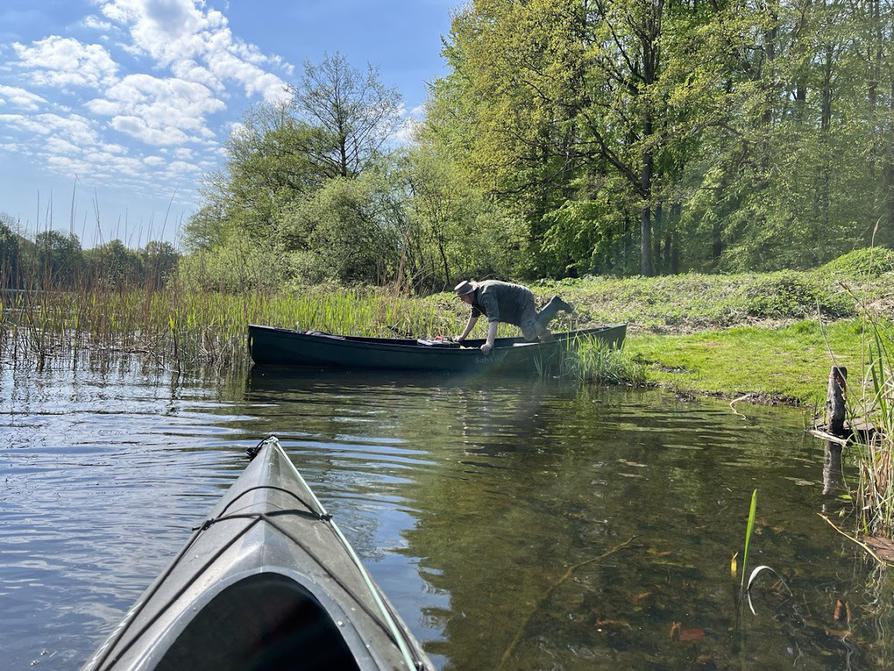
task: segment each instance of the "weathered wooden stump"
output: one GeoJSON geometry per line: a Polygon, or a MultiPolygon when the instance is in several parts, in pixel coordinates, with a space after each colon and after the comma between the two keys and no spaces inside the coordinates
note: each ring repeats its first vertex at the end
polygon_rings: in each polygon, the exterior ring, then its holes
{"type": "Polygon", "coordinates": [[[845,397],[847,378],[847,367],[833,366],[830,372],[827,390],[826,411],[826,430],[833,435],[841,437],[845,432],[844,424],[846,414],[845,397]]]}

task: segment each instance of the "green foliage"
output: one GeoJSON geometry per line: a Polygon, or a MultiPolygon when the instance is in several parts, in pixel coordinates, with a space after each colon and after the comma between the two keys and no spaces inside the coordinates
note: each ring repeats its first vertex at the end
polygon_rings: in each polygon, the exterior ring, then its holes
{"type": "Polygon", "coordinates": [[[158,241],[150,241],[142,251],[141,255],[142,267],[147,284],[156,290],[162,288],[168,280],[175,275],[180,256],[171,243],[158,241]]]}
{"type": "Polygon", "coordinates": [[[10,225],[13,222],[4,215],[0,215],[0,288],[17,284],[19,275],[20,253],[19,238],[13,231],[10,225]]]}
{"type": "Polygon", "coordinates": [[[894,538],[894,390],[894,366],[891,361],[894,350],[894,326],[888,318],[871,321],[860,341],[865,350],[867,372],[858,377],[850,370],[847,403],[850,423],[874,426],[874,434],[855,432],[849,450],[857,466],[857,477],[851,484],[855,506],[857,532],[862,535],[894,538]]]}
{"type": "Polygon", "coordinates": [[[336,281],[348,284],[357,283],[381,284],[393,277],[399,258],[399,242],[403,219],[399,204],[393,201],[387,183],[380,180],[378,175],[367,173],[355,179],[339,177],[330,179],[325,185],[302,202],[298,203],[284,215],[282,224],[283,236],[294,243],[288,245],[289,249],[299,248],[292,260],[302,274],[295,278],[300,282],[336,281]]]}
{"type": "Polygon", "coordinates": [[[109,289],[123,290],[137,286],[143,279],[142,261],[139,254],[125,247],[121,240],[113,240],[105,244],[86,251],[84,255],[88,266],[92,282],[97,285],[101,285],[109,289]]]}
{"type": "Polygon", "coordinates": [[[35,248],[36,256],[33,262],[32,273],[48,284],[56,286],[71,286],[79,279],[79,275],[84,273],[83,253],[78,238],[72,234],[66,235],[54,230],[48,230],[38,233],[35,237],[35,248]]]}
{"type": "Polygon", "coordinates": [[[748,564],[748,556],[756,518],[757,498],[757,489],[754,489],[751,498],[744,539],[741,570],[740,591],[740,597],[744,595],[748,564]]]}
{"type": "Polygon", "coordinates": [[[747,313],[752,316],[763,318],[801,318],[817,314],[834,318],[856,315],[853,297],[842,291],[833,291],[823,286],[813,277],[791,271],[784,271],[761,278],[746,290],[747,306],[747,313]]]}
{"type": "Polygon", "coordinates": [[[876,277],[894,271],[894,250],[877,247],[868,248],[855,250],[839,257],[822,266],[821,270],[828,272],[848,276],[861,276],[876,277]]]}
{"type": "Polygon", "coordinates": [[[685,270],[739,272],[814,267],[873,239],[886,246],[894,243],[894,177],[890,110],[894,101],[894,7],[883,3],[645,3],[634,0],[593,4],[556,0],[519,3],[506,0],[474,0],[456,14],[444,51],[450,73],[435,83],[421,142],[454,162],[496,199],[520,208],[531,235],[525,271],[538,276],[631,271],[673,273],[685,270]]]}
{"type": "Polygon", "coordinates": [[[281,289],[287,277],[283,259],[273,250],[254,243],[237,235],[231,235],[222,242],[206,250],[200,250],[183,258],[179,263],[177,277],[179,283],[194,289],[204,291],[238,292],[257,291],[275,291],[281,289]]]}

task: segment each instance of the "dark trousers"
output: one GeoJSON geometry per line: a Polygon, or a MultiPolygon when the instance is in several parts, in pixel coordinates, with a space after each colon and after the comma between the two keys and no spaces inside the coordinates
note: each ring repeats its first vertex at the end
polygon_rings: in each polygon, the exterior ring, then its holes
{"type": "Polygon", "coordinates": [[[562,307],[555,296],[543,309],[537,312],[532,302],[530,309],[526,310],[520,325],[524,338],[528,341],[533,341],[549,333],[548,325],[562,307]]]}

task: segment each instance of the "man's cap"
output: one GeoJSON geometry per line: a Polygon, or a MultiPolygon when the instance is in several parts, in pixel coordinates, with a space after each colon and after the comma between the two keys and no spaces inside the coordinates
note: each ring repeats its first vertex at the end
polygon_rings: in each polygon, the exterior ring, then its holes
{"type": "Polygon", "coordinates": [[[473,282],[466,280],[462,280],[454,289],[455,293],[459,296],[465,295],[475,290],[475,286],[473,282]]]}

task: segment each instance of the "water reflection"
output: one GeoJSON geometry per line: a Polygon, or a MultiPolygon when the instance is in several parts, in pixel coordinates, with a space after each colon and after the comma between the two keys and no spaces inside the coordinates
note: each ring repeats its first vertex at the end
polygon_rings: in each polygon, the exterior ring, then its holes
{"type": "Polygon", "coordinates": [[[803,436],[803,418],[794,411],[756,408],[744,422],[720,402],[681,402],[669,393],[577,388],[555,382],[260,370],[227,385],[157,373],[132,360],[95,370],[86,363],[75,370],[9,371],[0,373],[0,434],[5,457],[0,472],[0,644],[16,669],[33,662],[46,668],[76,667],[168,560],[243,465],[242,449],[275,432],[439,667],[452,669],[745,668],[882,668],[889,657],[890,610],[870,610],[892,591],[884,576],[868,583],[868,566],[815,515],[822,503],[821,446],[803,436]],[[729,557],[740,547],[751,489],[761,493],[752,561],[769,564],[786,576],[796,601],[781,603],[767,590],[757,619],[748,614],[737,624],[729,557]],[[844,632],[832,616],[842,595],[859,614],[844,632]]]}

